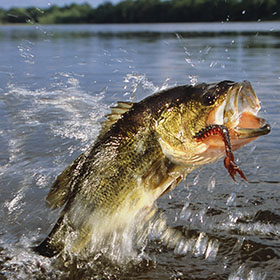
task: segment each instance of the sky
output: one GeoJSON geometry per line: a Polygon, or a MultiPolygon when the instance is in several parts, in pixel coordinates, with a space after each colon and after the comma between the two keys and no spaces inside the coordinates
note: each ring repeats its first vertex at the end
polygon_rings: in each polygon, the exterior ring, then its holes
{"type": "MultiPolygon", "coordinates": [[[[108,2],[108,0],[0,0],[0,8],[8,9],[12,7],[28,7],[32,6],[34,7],[43,8],[54,5],[55,4],[59,6],[63,6],[69,4],[75,3],[80,4],[87,2],[88,3],[92,6],[95,7],[103,3],[108,2]]],[[[119,0],[109,0],[109,2],[113,3],[117,3],[121,1],[119,0]]]]}

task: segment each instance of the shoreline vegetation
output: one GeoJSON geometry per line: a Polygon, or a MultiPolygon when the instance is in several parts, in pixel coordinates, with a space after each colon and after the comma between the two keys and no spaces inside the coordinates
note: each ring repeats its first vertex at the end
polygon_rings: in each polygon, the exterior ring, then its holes
{"type": "Polygon", "coordinates": [[[276,0],[123,0],[117,4],[113,4],[109,2],[102,4],[95,8],[88,3],[67,5],[62,7],[55,5],[45,8],[27,7],[29,8],[13,8],[6,10],[0,8],[0,24],[17,24],[28,23],[51,24],[61,24],[118,23],[171,23],[194,22],[249,21],[263,21],[268,20],[273,21],[280,20],[280,1],[276,0]]]}

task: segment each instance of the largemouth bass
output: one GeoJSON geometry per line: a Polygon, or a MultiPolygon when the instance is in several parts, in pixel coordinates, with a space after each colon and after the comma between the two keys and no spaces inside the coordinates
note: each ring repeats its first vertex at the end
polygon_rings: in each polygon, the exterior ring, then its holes
{"type": "Polygon", "coordinates": [[[51,188],[47,198],[48,205],[53,208],[64,207],[56,224],[48,236],[35,250],[45,256],[51,257],[62,252],[77,254],[86,249],[97,245],[97,240],[105,239],[112,233],[120,231],[128,225],[136,225],[140,213],[147,215],[157,199],[172,189],[189,173],[198,166],[214,162],[225,156],[224,165],[233,179],[238,173],[243,179],[247,180],[244,174],[234,161],[233,152],[260,136],[270,132],[270,125],[263,119],[256,116],[260,108],[260,103],[250,83],[246,81],[240,83],[229,81],[223,81],[218,83],[179,86],[159,92],[137,103],[119,102],[103,124],[100,134],[94,144],[59,175],[51,188]]]}

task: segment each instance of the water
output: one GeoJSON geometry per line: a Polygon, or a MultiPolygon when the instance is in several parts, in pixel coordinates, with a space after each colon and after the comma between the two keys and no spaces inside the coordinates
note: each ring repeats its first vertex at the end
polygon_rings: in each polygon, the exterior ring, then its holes
{"type": "Polygon", "coordinates": [[[33,24],[26,26],[0,26],[0,33],[0,141],[1,145],[0,154],[0,213],[2,225],[0,231],[0,279],[231,279],[249,279],[280,279],[279,261],[280,257],[280,188],[279,171],[280,167],[279,138],[280,97],[279,93],[280,79],[280,36],[280,24],[274,22],[264,23],[249,23],[126,25],[41,26],[33,24]],[[248,178],[250,183],[233,182],[221,162],[196,170],[170,194],[160,199],[158,206],[168,218],[168,224],[179,230],[185,238],[169,249],[150,235],[150,242],[126,262],[111,261],[98,255],[88,260],[67,260],[63,263],[37,256],[29,248],[49,232],[58,216],[57,211],[50,211],[45,205],[44,199],[55,177],[95,140],[100,128],[100,120],[119,99],[137,101],[158,90],[178,84],[219,81],[225,79],[240,81],[246,79],[250,81],[262,103],[261,115],[271,123],[272,132],[235,153],[238,163],[248,178]]]}

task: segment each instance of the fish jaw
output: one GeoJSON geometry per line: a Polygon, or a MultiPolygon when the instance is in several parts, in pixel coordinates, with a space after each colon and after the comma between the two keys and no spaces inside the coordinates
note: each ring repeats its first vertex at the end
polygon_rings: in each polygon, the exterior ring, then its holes
{"type": "Polygon", "coordinates": [[[220,106],[211,112],[208,119],[209,124],[220,124],[224,125],[229,129],[232,140],[235,141],[239,140],[243,143],[248,142],[242,140],[247,140],[250,142],[255,139],[255,138],[269,133],[271,129],[269,124],[264,119],[257,116],[258,113],[261,108],[260,103],[251,85],[247,80],[243,82],[234,84],[230,90],[226,98],[220,106]]]}
{"type": "MultiPolygon", "coordinates": [[[[271,128],[266,120],[257,116],[258,113],[261,108],[260,103],[251,85],[247,80],[241,83],[236,83],[230,88],[226,97],[221,104],[214,109],[209,115],[207,122],[207,125],[217,124],[219,125],[223,125],[228,128],[232,150],[236,150],[251,142],[260,136],[268,134],[270,132],[271,128]]],[[[225,155],[225,144],[222,138],[218,135],[212,135],[199,142],[200,145],[204,144],[204,148],[201,153],[203,160],[200,162],[213,162],[225,155]]]]}

